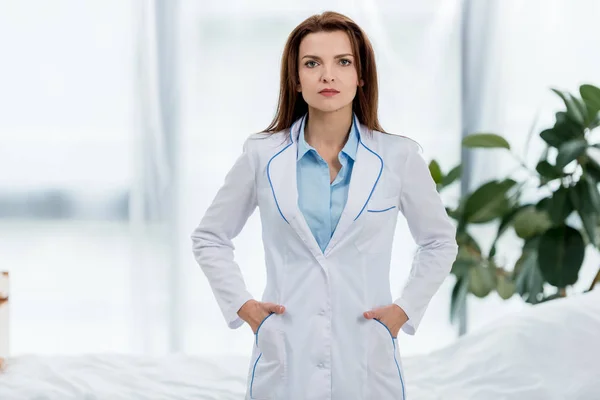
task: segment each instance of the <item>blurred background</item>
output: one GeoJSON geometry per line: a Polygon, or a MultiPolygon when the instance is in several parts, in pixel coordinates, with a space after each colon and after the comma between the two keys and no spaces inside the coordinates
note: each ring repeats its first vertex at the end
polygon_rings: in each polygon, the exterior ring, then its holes
{"type": "MultiPolygon", "coordinates": [[[[464,135],[475,132],[499,133],[534,167],[545,144],[535,136],[527,148],[528,132],[553,124],[554,113],[565,105],[549,88],[576,92],[582,83],[600,84],[600,36],[597,32],[600,2],[593,0],[495,0],[479,1],[435,0],[324,1],[240,0],[216,1],[186,0],[0,0],[0,270],[11,272],[10,354],[74,354],[100,352],[159,354],[171,352],[249,354],[252,334],[247,325],[238,330],[227,329],[207,281],[192,256],[190,234],[197,225],[249,134],[264,130],[276,112],[281,54],[289,32],[306,17],[329,9],[352,17],[368,34],[376,51],[380,84],[380,121],[386,131],[409,136],[422,143],[426,160],[436,159],[445,172],[463,160],[463,180],[442,193],[446,203],[454,207],[463,192],[514,169],[514,160],[499,152],[466,151],[461,145],[464,135]]],[[[459,324],[450,324],[450,300],[456,277],[450,276],[433,300],[416,337],[403,336],[403,354],[424,354],[453,342],[460,333],[475,331],[496,320],[530,305],[517,294],[504,301],[495,291],[484,297],[468,296],[459,324]]],[[[259,299],[265,282],[259,215],[256,211],[235,241],[236,255],[251,293],[259,299]]],[[[392,268],[393,295],[398,295],[408,274],[415,247],[403,218],[398,224],[392,268]]],[[[600,264],[597,250],[588,250],[572,293],[588,288],[600,264]]],[[[520,239],[509,232],[497,249],[508,267],[521,255],[520,239]]],[[[480,242],[490,244],[497,229],[497,222],[474,228],[480,242]]]]}

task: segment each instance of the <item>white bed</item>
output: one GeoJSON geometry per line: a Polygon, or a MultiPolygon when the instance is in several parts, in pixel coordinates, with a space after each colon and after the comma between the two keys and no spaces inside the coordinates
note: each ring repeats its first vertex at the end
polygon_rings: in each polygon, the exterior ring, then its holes
{"type": "MultiPolygon", "coordinates": [[[[466,400],[537,400],[600,400],[600,289],[586,294],[553,301],[532,307],[478,331],[465,336],[448,347],[424,356],[404,357],[404,364],[407,386],[407,397],[411,400],[455,399],[466,400]]],[[[93,399],[121,400],[128,399],[194,399],[243,400],[248,361],[246,357],[225,356],[205,357],[175,355],[157,358],[128,356],[115,354],[72,357],[21,356],[8,359],[6,369],[0,376],[0,400],[93,399]]]]}

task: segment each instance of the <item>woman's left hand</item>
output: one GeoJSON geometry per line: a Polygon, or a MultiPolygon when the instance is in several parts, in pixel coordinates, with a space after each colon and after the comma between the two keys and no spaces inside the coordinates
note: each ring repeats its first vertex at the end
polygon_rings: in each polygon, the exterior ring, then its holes
{"type": "Polygon", "coordinates": [[[402,308],[394,303],[394,304],[389,305],[373,309],[364,313],[363,314],[366,319],[376,319],[383,323],[390,331],[395,338],[397,336],[402,326],[408,321],[408,317],[402,308]]]}

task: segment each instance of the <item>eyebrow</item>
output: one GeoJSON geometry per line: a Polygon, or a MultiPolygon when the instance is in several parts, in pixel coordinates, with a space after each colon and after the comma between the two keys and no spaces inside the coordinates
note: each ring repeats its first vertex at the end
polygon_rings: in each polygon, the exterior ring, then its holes
{"type": "MultiPolygon", "coordinates": [[[[337,55],[333,58],[339,58],[346,57],[351,56],[349,57],[354,57],[353,54],[345,53],[347,54],[343,54],[337,55]]],[[[302,57],[302,59],[307,58],[312,58],[314,59],[321,60],[321,58],[317,56],[313,55],[306,55],[302,57]]]]}

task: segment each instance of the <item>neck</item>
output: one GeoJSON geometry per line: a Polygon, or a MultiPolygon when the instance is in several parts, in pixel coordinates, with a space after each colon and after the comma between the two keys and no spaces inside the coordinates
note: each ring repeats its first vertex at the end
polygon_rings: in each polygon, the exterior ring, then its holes
{"type": "Polygon", "coordinates": [[[308,118],[305,128],[305,140],[312,146],[317,149],[322,149],[341,150],[346,143],[352,124],[353,115],[352,110],[352,104],[339,110],[331,112],[324,112],[309,107],[308,118]]]}

